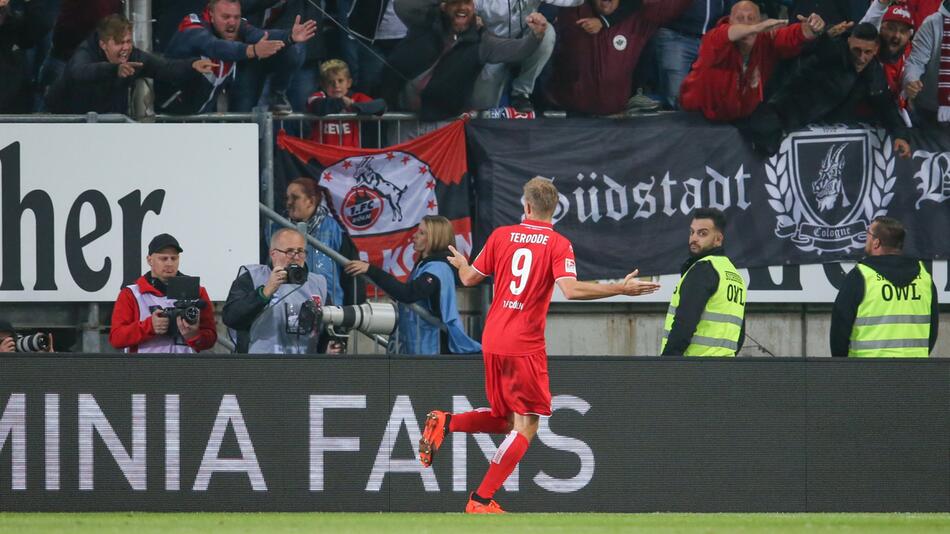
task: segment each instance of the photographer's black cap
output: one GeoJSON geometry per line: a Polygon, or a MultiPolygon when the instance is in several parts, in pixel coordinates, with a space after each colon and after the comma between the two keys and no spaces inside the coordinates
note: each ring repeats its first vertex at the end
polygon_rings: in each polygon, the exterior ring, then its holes
{"type": "Polygon", "coordinates": [[[183,251],[176,238],[167,233],[163,233],[154,237],[149,244],[148,251],[148,255],[151,255],[167,247],[173,247],[180,253],[183,251]]]}
{"type": "Polygon", "coordinates": [[[0,319],[0,332],[13,334],[16,332],[14,328],[11,323],[6,320],[0,319]]]}

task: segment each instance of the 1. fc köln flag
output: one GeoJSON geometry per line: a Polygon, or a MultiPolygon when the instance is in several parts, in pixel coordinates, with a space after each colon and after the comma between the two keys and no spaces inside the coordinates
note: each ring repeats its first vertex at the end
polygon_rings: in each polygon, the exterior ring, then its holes
{"type": "Polygon", "coordinates": [[[320,144],[294,137],[281,132],[278,137],[277,175],[286,182],[300,176],[311,176],[328,192],[331,209],[353,239],[363,259],[383,269],[401,280],[405,280],[414,265],[414,249],[410,240],[422,217],[428,215],[443,215],[453,223],[456,237],[455,245],[463,254],[470,255],[472,244],[464,122],[457,121],[434,132],[402,144],[382,149],[361,149],[320,144]]]}

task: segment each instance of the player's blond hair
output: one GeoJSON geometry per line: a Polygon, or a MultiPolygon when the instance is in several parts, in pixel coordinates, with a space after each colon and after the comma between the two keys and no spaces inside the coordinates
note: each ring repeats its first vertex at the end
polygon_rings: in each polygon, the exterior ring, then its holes
{"type": "Polygon", "coordinates": [[[319,70],[321,81],[326,82],[332,77],[338,74],[343,74],[346,78],[351,78],[351,74],[347,63],[339,59],[330,59],[320,64],[319,70]]]}
{"type": "Polygon", "coordinates": [[[437,215],[434,216],[431,215],[422,217],[422,223],[424,223],[427,231],[427,255],[431,255],[438,252],[448,252],[448,245],[455,245],[455,238],[454,229],[451,222],[446,217],[437,215]]]}
{"type": "Polygon", "coordinates": [[[536,176],[527,182],[524,187],[524,198],[526,203],[530,205],[533,211],[541,218],[548,218],[552,217],[558,204],[558,193],[556,188],[550,180],[540,176],[536,176]]]}

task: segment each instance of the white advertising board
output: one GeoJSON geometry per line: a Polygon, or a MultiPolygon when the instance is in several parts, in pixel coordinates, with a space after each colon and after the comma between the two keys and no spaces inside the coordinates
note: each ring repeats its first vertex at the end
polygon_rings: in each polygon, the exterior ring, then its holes
{"type": "Polygon", "coordinates": [[[240,265],[257,262],[259,237],[258,133],[255,124],[0,124],[0,302],[79,301],[114,301],[121,287],[148,270],[145,258],[149,241],[161,232],[176,236],[182,247],[180,271],[200,278],[213,300],[224,300],[240,265]]]}

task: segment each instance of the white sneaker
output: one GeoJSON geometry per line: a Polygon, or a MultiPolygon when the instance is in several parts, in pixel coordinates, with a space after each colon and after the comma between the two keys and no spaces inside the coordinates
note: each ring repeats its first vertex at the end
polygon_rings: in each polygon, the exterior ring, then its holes
{"type": "Polygon", "coordinates": [[[627,101],[626,108],[627,111],[654,111],[660,108],[661,104],[660,102],[651,98],[643,93],[642,89],[638,89],[636,94],[627,101]]]}

